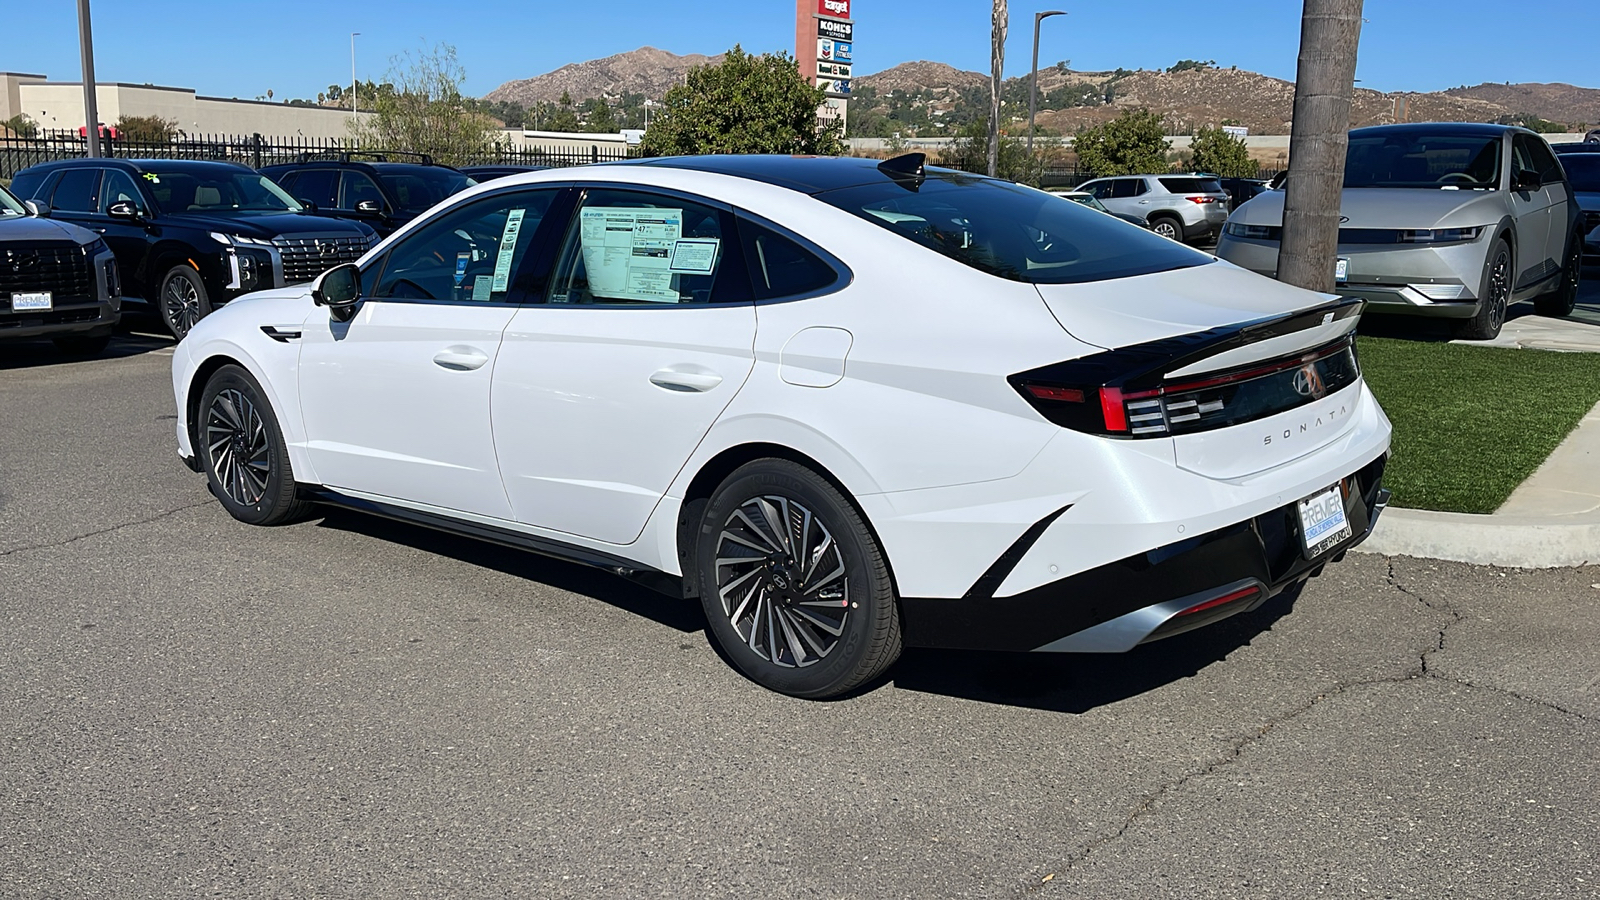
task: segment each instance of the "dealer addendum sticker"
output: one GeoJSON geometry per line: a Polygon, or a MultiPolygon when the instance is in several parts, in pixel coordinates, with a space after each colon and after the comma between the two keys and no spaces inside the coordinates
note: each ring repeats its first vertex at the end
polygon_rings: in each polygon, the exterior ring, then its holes
{"type": "Polygon", "coordinates": [[[1307,559],[1314,558],[1352,536],[1353,532],[1346,515],[1340,486],[1335,485],[1327,490],[1298,502],[1297,507],[1307,559]]]}
{"type": "Polygon", "coordinates": [[[26,293],[12,293],[11,298],[11,307],[14,311],[31,310],[52,310],[52,292],[28,292],[26,293]]]}

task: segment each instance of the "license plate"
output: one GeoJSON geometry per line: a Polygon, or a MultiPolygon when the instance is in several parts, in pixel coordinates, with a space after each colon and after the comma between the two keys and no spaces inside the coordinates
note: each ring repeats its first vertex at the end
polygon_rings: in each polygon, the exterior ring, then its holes
{"type": "Polygon", "coordinates": [[[1297,508],[1306,558],[1311,559],[1325,552],[1353,535],[1353,531],[1346,516],[1341,488],[1337,485],[1298,502],[1297,508]]]}
{"type": "Polygon", "coordinates": [[[1342,283],[1347,281],[1348,275],[1348,258],[1338,258],[1336,263],[1335,276],[1336,282],[1342,283]]]}
{"type": "Polygon", "coordinates": [[[14,311],[27,310],[52,310],[52,292],[29,292],[27,293],[12,293],[11,298],[11,306],[14,311]]]}

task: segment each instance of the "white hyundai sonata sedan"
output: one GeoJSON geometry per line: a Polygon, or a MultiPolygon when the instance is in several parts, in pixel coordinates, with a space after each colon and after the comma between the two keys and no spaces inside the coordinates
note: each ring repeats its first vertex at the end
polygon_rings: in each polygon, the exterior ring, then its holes
{"type": "Polygon", "coordinates": [[[304,285],[255,294],[204,318],[178,346],[173,367],[179,452],[233,517],[262,526],[290,522],[328,503],[604,568],[704,606],[710,636],[745,675],[774,690],[813,699],[845,693],[881,675],[906,645],[1053,652],[1119,652],[1254,608],[1314,576],[1369,533],[1388,496],[1381,486],[1391,426],[1360,375],[1353,338],[1362,302],[1291,288],[1081,206],[1010,183],[929,167],[915,154],[884,162],[850,158],[690,157],[545,171],[497,180],[451,198],[352,263],[304,285]]]}

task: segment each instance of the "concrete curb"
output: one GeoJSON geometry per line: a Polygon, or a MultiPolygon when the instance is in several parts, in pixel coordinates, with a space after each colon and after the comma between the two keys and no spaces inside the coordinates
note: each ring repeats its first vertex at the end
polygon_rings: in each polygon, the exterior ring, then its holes
{"type": "Polygon", "coordinates": [[[1572,567],[1600,562],[1600,513],[1578,516],[1515,516],[1450,513],[1389,507],[1381,516],[1371,536],[1354,551],[1409,556],[1518,568],[1572,567]]]}

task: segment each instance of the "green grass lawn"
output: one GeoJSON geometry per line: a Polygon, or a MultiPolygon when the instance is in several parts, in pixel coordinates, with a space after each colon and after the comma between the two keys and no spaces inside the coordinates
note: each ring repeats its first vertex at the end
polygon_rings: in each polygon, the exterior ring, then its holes
{"type": "Polygon", "coordinates": [[[1600,398],[1600,354],[1485,348],[1361,336],[1357,342],[1363,374],[1394,425],[1393,451],[1384,479],[1396,506],[1458,512],[1491,513],[1541,464],[1600,398]]]}

